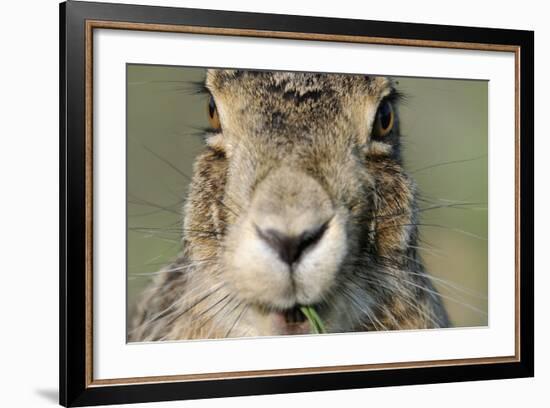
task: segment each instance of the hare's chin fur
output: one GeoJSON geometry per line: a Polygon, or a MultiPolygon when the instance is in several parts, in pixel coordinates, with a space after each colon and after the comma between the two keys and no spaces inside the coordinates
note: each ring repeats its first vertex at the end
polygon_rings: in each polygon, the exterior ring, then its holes
{"type": "Polygon", "coordinates": [[[225,271],[228,281],[242,299],[249,303],[266,305],[279,309],[286,309],[291,308],[298,304],[307,305],[322,302],[324,297],[332,287],[341,264],[347,253],[348,246],[343,214],[336,214],[329,224],[325,233],[316,245],[304,252],[295,264],[291,267],[280,259],[275,251],[259,238],[249,223],[245,221],[231,231],[227,240],[238,243],[233,247],[229,246],[225,252],[225,271]]]}

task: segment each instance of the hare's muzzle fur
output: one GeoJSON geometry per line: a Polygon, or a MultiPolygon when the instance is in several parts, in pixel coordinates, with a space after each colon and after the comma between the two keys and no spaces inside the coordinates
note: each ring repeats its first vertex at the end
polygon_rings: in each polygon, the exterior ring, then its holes
{"type": "Polygon", "coordinates": [[[347,212],[345,208],[335,208],[329,196],[315,179],[298,169],[283,167],[272,170],[267,177],[260,182],[254,192],[251,204],[242,218],[228,230],[224,260],[228,280],[246,301],[282,309],[293,308],[296,304],[307,305],[321,302],[334,283],[336,275],[347,250],[347,239],[346,232],[347,212]]]}

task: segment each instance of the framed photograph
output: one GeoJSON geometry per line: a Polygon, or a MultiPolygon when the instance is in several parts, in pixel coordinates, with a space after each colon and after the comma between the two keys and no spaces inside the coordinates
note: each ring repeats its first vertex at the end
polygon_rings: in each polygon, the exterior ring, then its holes
{"type": "Polygon", "coordinates": [[[533,277],[534,32],[524,31],[68,1],[60,5],[60,205],[60,404],[77,406],[358,388],[397,385],[523,377],[534,376],[533,277]]]}

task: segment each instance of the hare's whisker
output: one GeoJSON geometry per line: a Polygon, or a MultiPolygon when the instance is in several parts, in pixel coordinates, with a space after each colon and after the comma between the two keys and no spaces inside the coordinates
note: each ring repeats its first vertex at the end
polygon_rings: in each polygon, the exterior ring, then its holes
{"type": "Polygon", "coordinates": [[[245,304],[242,310],[237,316],[235,320],[227,332],[226,332],[224,337],[230,337],[230,334],[236,326],[240,321],[245,312],[248,310],[249,306],[250,305],[245,304]]]}
{"type": "Polygon", "coordinates": [[[416,300],[412,294],[405,292],[392,290],[392,288],[385,284],[381,279],[377,279],[371,280],[367,278],[373,285],[378,285],[387,289],[398,296],[401,300],[408,304],[414,310],[430,321],[437,328],[440,324],[434,320],[434,317],[426,311],[421,308],[417,305],[412,302],[416,300]]]}
{"type": "MultiPolygon", "coordinates": [[[[143,144],[142,147],[164,163],[189,181],[192,181],[191,177],[186,174],[182,171],[176,166],[165,158],[161,156],[143,144]]],[[[238,216],[238,213],[231,208],[225,203],[221,200],[215,197],[213,199],[236,216],[238,216]]]]}
{"type": "MultiPolygon", "coordinates": [[[[180,305],[184,304],[187,299],[188,298],[182,297],[171,304],[167,307],[156,314],[152,317],[135,328],[130,333],[134,332],[138,329],[145,329],[152,323],[160,319],[165,317],[167,318],[172,315],[176,314],[176,319],[172,318],[169,319],[168,324],[170,324],[180,316],[186,313],[193,308],[207,299],[219,290],[226,285],[220,284],[201,297],[181,312],[180,313],[177,309],[180,305]]],[[[190,295],[192,291],[191,291],[186,295],[190,295]]]]}
{"type": "Polygon", "coordinates": [[[482,155],[473,158],[460,160],[456,160],[437,163],[423,167],[422,167],[409,171],[410,174],[415,174],[419,172],[434,168],[439,167],[456,164],[471,162],[482,159],[487,157],[487,155],[482,155]]]}
{"type": "MultiPolygon", "coordinates": [[[[422,277],[438,282],[455,290],[461,292],[470,296],[478,298],[484,300],[488,300],[487,296],[468,288],[466,288],[453,281],[434,276],[433,277],[433,273],[429,274],[425,272],[421,273],[409,270],[399,269],[398,270],[406,274],[422,277]]],[[[376,257],[386,261],[387,263],[377,263],[383,266],[390,267],[394,267],[395,262],[389,258],[380,255],[376,257]]],[[[417,263],[420,261],[405,255],[400,255],[404,258],[417,263]]]]}
{"type": "Polygon", "coordinates": [[[207,335],[207,337],[211,337],[209,336],[218,329],[220,325],[225,323],[227,318],[239,307],[242,305],[242,302],[235,298],[237,297],[232,297],[220,310],[213,315],[213,322],[207,335]],[[233,302],[236,303],[234,307],[230,308],[229,307],[233,302]]]}
{"type": "MultiPolygon", "coordinates": [[[[230,296],[231,295],[227,294],[213,304],[211,305],[207,308],[199,313],[195,318],[199,319],[221,303],[225,301],[226,299],[230,297],[230,296]]],[[[213,316],[215,315],[212,315],[208,318],[207,322],[213,316]]]]}
{"type": "Polygon", "coordinates": [[[425,244],[424,246],[418,245],[410,245],[411,248],[426,252],[433,256],[441,258],[443,258],[447,256],[445,252],[430,245],[429,243],[423,241],[421,242],[425,244]]]}
{"type": "Polygon", "coordinates": [[[141,199],[135,200],[137,199],[129,199],[126,201],[130,204],[132,204],[142,206],[147,206],[159,209],[161,211],[165,211],[169,213],[175,214],[179,216],[181,215],[180,211],[177,211],[170,207],[163,206],[159,204],[151,202],[146,200],[141,199]]]}
{"type": "Polygon", "coordinates": [[[165,269],[158,271],[139,273],[132,273],[129,275],[138,277],[141,276],[145,277],[172,273],[183,272],[197,267],[198,266],[208,264],[215,264],[215,260],[211,261],[207,261],[197,262],[192,264],[179,266],[175,268],[165,269]]]}
{"type": "Polygon", "coordinates": [[[467,308],[484,315],[488,315],[486,312],[467,303],[461,301],[453,297],[441,294],[435,291],[418,284],[406,279],[402,279],[402,277],[393,274],[388,272],[379,270],[377,272],[386,274],[387,276],[391,276],[395,279],[399,279],[399,281],[407,284],[434,295],[461,305],[467,308]]]}
{"type": "Polygon", "coordinates": [[[487,210],[483,207],[471,207],[474,205],[484,204],[482,203],[456,203],[454,204],[445,204],[435,205],[427,207],[419,208],[413,211],[409,210],[404,210],[388,214],[379,215],[372,217],[375,220],[390,220],[405,215],[411,215],[415,213],[418,213],[430,211],[438,209],[444,209],[451,208],[449,209],[470,210],[487,210]]]}
{"type": "Polygon", "coordinates": [[[172,317],[168,319],[167,324],[168,325],[172,324],[175,321],[179,319],[192,310],[197,306],[202,303],[220,290],[226,284],[221,284],[220,286],[202,296],[197,300],[190,305],[188,305],[185,309],[181,311],[177,310],[172,317]]]}
{"type": "MultiPolygon", "coordinates": [[[[370,308],[366,305],[361,304],[361,300],[357,299],[356,294],[347,287],[342,291],[348,294],[348,298],[358,307],[360,311],[366,315],[376,328],[375,320],[384,330],[388,330],[385,325],[382,324],[376,316],[375,312],[371,315],[369,312],[370,308]]],[[[356,287],[362,291],[364,290],[355,282],[347,278],[347,283],[356,287]]]]}
{"type": "Polygon", "coordinates": [[[469,236],[477,239],[487,241],[487,238],[478,235],[461,229],[456,228],[438,224],[424,223],[404,223],[402,224],[397,224],[380,228],[376,228],[373,232],[377,232],[385,230],[390,229],[407,226],[414,226],[427,227],[444,229],[469,236]]]}

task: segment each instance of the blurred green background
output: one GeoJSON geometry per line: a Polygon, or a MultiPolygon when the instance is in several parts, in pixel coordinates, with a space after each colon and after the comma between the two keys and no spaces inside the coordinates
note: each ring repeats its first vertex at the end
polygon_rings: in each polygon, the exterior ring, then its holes
{"type": "MultiPolygon", "coordinates": [[[[398,88],[406,96],[400,107],[400,113],[403,149],[406,168],[417,181],[423,198],[419,205],[423,207],[420,250],[428,271],[434,276],[436,286],[442,295],[454,326],[485,326],[488,322],[488,257],[487,234],[488,171],[487,160],[488,138],[488,82],[482,81],[415,78],[397,78],[398,88]]],[[[201,129],[207,126],[206,96],[196,93],[194,83],[204,81],[205,69],[144,65],[127,65],[127,161],[128,283],[127,298],[129,315],[151,276],[172,259],[179,251],[181,212],[189,179],[185,175],[191,175],[194,158],[204,147],[201,129]]]]}

